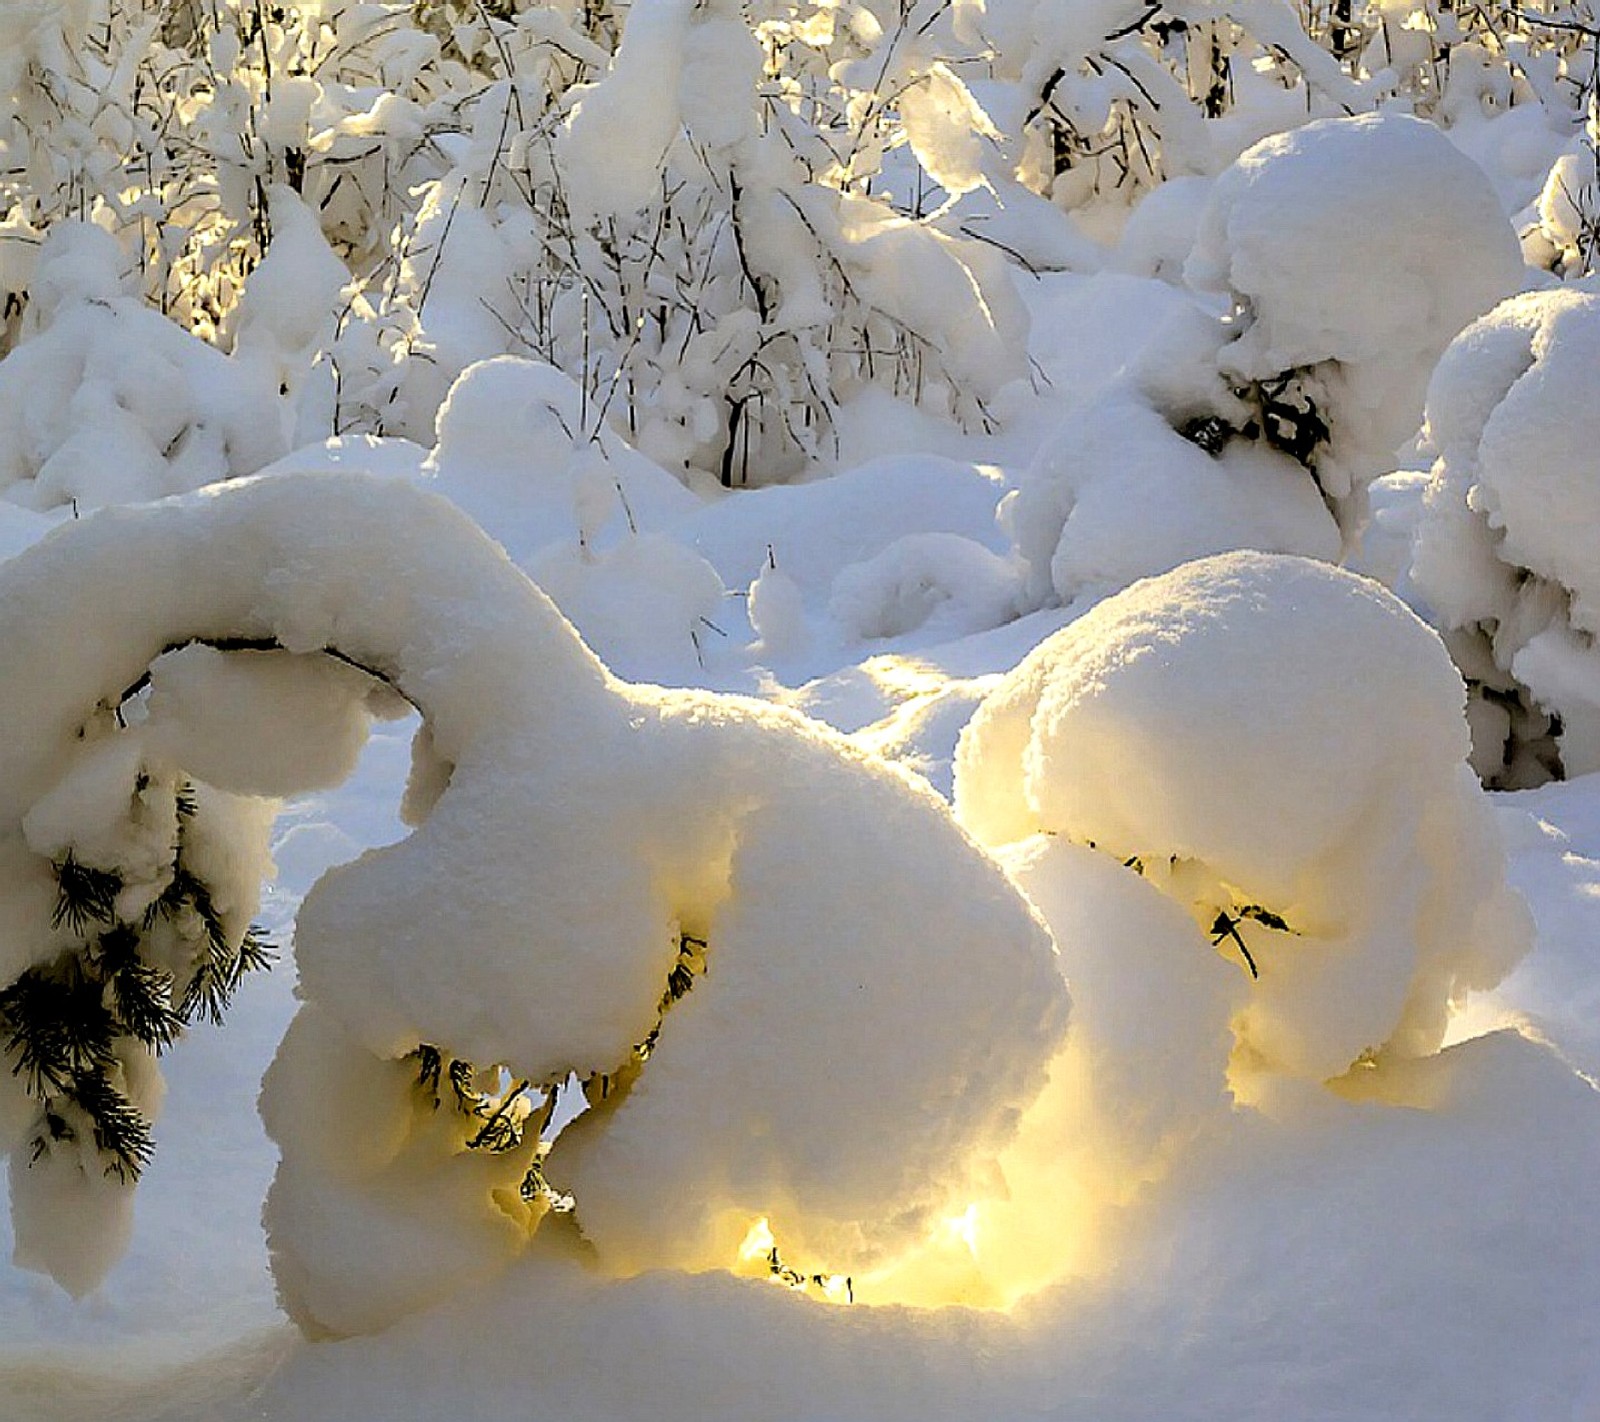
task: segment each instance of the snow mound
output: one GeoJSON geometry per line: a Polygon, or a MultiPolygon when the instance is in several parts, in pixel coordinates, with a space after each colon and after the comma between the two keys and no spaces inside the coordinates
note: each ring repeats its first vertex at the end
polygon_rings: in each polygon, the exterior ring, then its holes
{"type": "Polygon", "coordinates": [[[1562,768],[1570,775],[1600,769],[1600,660],[1591,643],[1600,629],[1600,569],[1594,556],[1600,509],[1600,296],[1571,288],[1516,296],[1464,331],[1440,363],[1428,393],[1428,434],[1437,457],[1416,534],[1412,574],[1418,589],[1434,609],[1473,692],[1475,764],[1492,783],[1523,784],[1545,777],[1553,765],[1552,732],[1562,768]]]}
{"type": "Polygon", "coordinates": [[[895,637],[917,629],[954,639],[995,627],[1017,616],[1021,588],[1017,567],[975,541],[950,532],[904,535],[872,558],[844,567],[834,581],[828,611],[854,636],[865,639],[895,637]]]}
{"type": "Polygon", "coordinates": [[[1047,831],[1113,854],[1187,907],[1221,952],[1258,977],[1234,1020],[1235,1063],[1321,1079],[1338,1076],[1364,1057],[1429,1053],[1441,1043],[1450,1004],[1469,989],[1493,986],[1525,951],[1530,931],[1522,904],[1505,887],[1499,834],[1469,769],[1460,680],[1434,635],[1394,597],[1370,582],[1305,559],[1239,552],[1193,563],[1105,601],[1038,647],[981,706],[958,746],[955,791],[958,816],[982,842],[999,847],[1047,831]]]}
{"type": "Polygon", "coordinates": [[[466,511],[521,563],[555,542],[592,552],[614,545],[632,532],[650,532],[697,510],[700,502],[678,480],[627,445],[589,405],[577,383],[550,365],[507,355],[470,365],[455,381],[437,416],[435,446],[423,469],[432,486],[466,511]]]}
{"type": "Polygon", "coordinates": [[[1572,143],[1553,163],[1537,200],[1537,214],[1542,235],[1548,241],[1564,271],[1586,274],[1593,268],[1600,222],[1600,180],[1597,176],[1595,146],[1587,134],[1572,143]]]}
{"type": "Polygon", "coordinates": [[[706,560],[662,533],[642,533],[594,555],[572,545],[552,545],[527,563],[528,572],[591,646],[617,674],[631,680],[673,684],[691,683],[707,664],[707,653],[728,639],[723,624],[728,591],[706,560]]]}
{"type": "MultiPolygon", "coordinates": [[[[1171,389],[1171,376],[1185,365],[1167,353],[1114,382],[1099,399],[1073,412],[1045,444],[999,512],[1003,526],[1012,534],[1028,569],[1027,591],[1033,603],[1104,595],[1198,557],[1243,548],[1332,559],[1339,555],[1339,533],[1312,480],[1291,459],[1257,442],[1229,438],[1211,453],[1179,430],[1190,418],[1204,418],[1205,400],[1171,389]]],[[[1185,334],[1206,342],[1198,311],[1185,334]]]]}
{"type": "MultiPolygon", "coordinates": [[[[549,1212],[569,1207],[602,1272],[741,1267],[750,1237],[763,1236],[803,1276],[847,1274],[919,1247],[943,1220],[1003,1188],[992,1167],[1061,1038],[1067,1000],[1045,929],[996,864],[974,848],[933,790],[793,712],[711,694],[628,686],[612,678],[554,607],[462,513],[402,482],[327,473],[279,475],[69,524],[0,569],[0,715],[13,733],[0,746],[0,960],[9,975],[54,957],[52,856],[96,849],[108,822],[123,861],[141,775],[178,775],[192,744],[216,796],[323,781],[353,745],[352,715],[402,696],[423,712],[405,810],[418,826],[410,838],[328,872],[307,897],[296,930],[303,1006],[266,1079],[261,1110],[283,1156],[265,1215],[282,1302],[309,1332],[374,1331],[506,1266],[549,1212]],[[107,711],[166,649],[196,644],[159,665],[148,725],[120,727],[107,711]],[[550,1144],[537,1115],[576,1074],[591,1108],[550,1144]],[[303,720],[315,742],[297,768],[277,713],[303,720]],[[245,730],[230,743],[205,718],[235,708],[245,730]]],[[[107,1257],[116,1231],[74,1223],[72,1192],[102,1189],[91,1150],[49,1152],[54,1194],[35,1189],[28,1104],[10,1077],[1,1120],[12,1159],[20,1258],[85,1280],[34,1247],[75,1229],[107,1257]]],[[[271,805],[243,799],[239,831],[199,845],[196,873],[237,890],[226,921],[253,913],[271,805]]]]}

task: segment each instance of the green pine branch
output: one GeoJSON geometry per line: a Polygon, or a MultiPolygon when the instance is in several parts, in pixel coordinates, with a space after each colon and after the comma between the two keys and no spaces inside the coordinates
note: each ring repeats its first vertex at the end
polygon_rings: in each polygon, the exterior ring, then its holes
{"type": "MultiPolygon", "coordinates": [[[[31,1143],[31,1160],[38,1161],[57,1143],[77,1139],[74,1119],[84,1119],[110,1175],[127,1182],[136,1181],[154,1151],[150,1124],[117,1085],[118,1046],[131,1041],[157,1054],[167,1049],[198,1016],[219,1024],[245,974],[268,966],[276,957],[275,947],[259,925],[251,925],[233,946],[207,883],[185,864],[186,837],[201,808],[193,783],[181,780],[173,789],[177,830],[167,887],[135,923],[118,919],[117,902],[127,881],[121,872],[83,864],[72,850],[52,862],[58,893],[51,917],[52,930],[67,929],[83,941],[50,962],[29,967],[0,991],[0,1054],[39,1105],[37,1131],[31,1143]],[[164,920],[196,942],[197,961],[180,994],[173,974],[145,956],[151,933],[164,920]]],[[[141,771],[135,792],[147,792],[151,777],[141,771]]]]}

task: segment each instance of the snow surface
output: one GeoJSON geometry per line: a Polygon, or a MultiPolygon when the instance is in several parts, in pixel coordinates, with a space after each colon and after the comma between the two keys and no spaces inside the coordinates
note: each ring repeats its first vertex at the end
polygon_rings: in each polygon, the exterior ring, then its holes
{"type": "MultiPolygon", "coordinates": [[[[410,78],[437,37],[393,36],[385,72],[355,82],[281,74],[260,134],[347,168],[344,192],[260,188],[276,237],[212,347],[146,306],[106,225],[5,217],[0,265],[0,960],[6,976],[57,951],[50,856],[129,863],[128,911],[159,888],[179,767],[204,782],[202,853],[233,933],[254,916],[286,947],[276,970],[246,979],[227,1021],[121,1068],[159,1143],[137,1191],[106,1187],[87,1151],[14,1173],[0,1269],[0,1418],[7,1422],[432,1422],[439,1418],[652,1419],[1493,1422],[1600,1417],[1600,774],[1489,795],[1464,768],[1469,736],[1536,768],[1558,724],[1568,770],[1588,768],[1595,713],[1592,297],[1583,281],[1594,166],[1569,62],[1514,35],[1515,68],[1430,6],[1377,5],[1354,78],[1275,0],[1172,4],[1166,61],[1213,35],[1232,45],[1231,109],[1207,120],[1152,47],[1106,40],[1145,6],[962,2],[914,36],[871,11],[823,9],[764,37],[861,118],[896,68],[904,147],[804,154],[945,204],[928,223],[797,181],[796,128],[762,130],[742,95],[794,81],[727,5],[635,4],[612,56],[552,9],[454,25],[469,67],[554,39],[531,86],[489,85],[461,131],[410,78]],[[500,149],[514,111],[567,66],[582,79],[548,115],[579,215],[667,207],[661,159],[698,194],[745,182],[742,221],[778,319],[722,313],[634,411],[589,384],[511,352],[530,234],[493,174],[534,173],[527,133],[500,149]],[[927,340],[929,401],[842,382],[830,425],[733,492],[682,466],[720,432],[716,363],[742,342],[795,340],[815,376],[846,288],[848,337],[872,345],[868,304],[927,340]],[[486,1158],[414,1089],[421,1041],[567,1091],[543,1169],[575,1216],[517,1192],[533,1147],[486,1158]],[[410,300],[377,316],[350,247],[395,220],[356,161],[374,142],[419,207],[383,284],[410,300]],[[1249,434],[1251,387],[1287,376],[1330,422],[1327,444],[1301,461],[1249,434]],[[1034,101],[1060,66],[1053,108],[1101,151],[1053,177],[1034,101]],[[706,939],[705,972],[665,1011],[662,982],[689,937],[706,939]],[[569,1097],[590,1070],[633,1080],[585,1111],[569,1097]],[[1324,565],[1342,556],[1447,630],[1446,647],[1389,593],[1324,565]],[[85,516],[264,468],[244,487],[85,516]],[[940,416],[950,378],[977,397],[964,432],[940,416]],[[360,419],[330,442],[341,382],[360,419]],[[281,650],[179,645],[247,634],[281,650]],[[121,728],[108,707],[149,673],[121,728]],[[320,654],[331,645],[405,692],[320,654]]],[[[62,71],[91,5],[0,6],[0,72],[62,71]]],[[[306,6],[352,41],[383,21],[379,7],[306,6]]],[[[0,1135],[16,1145],[31,1104],[3,1078],[0,1135]]],[[[733,262],[733,239],[710,218],[703,256],[733,262]]]]}
{"type": "MultiPolygon", "coordinates": [[[[545,1229],[513,1268],[369,1339],[306,1345],[281,1330],[254,1218],[274,1157],[250,1110],[256,1081],[294,1007],[282,971],[252,986],[227,1029],[201,1031],[172,1054],[161,1155],[141,1189],[132,1253],[84,1307],[17,1272],[6,1290],[7,1392],[34,1417],[241,1418],[502,1416],[702,1417],[706,1415],[1175,1417],[1379,1415],[1492,1419],[1531,1405],[1542,1415],[1581,1417],[1600,1391],[1589,1347],[1600,1258],[1590,1230],[1600,1153],[1595,1093],[1546,1047],[1502,1032],[1420,1060],[1377,1066],[1342,1095],[1284,1080],[1252,1110],[1229,1103],[1234,1016],[1252,989],[1240,964],[1219,954],[1189,908],[1103,851],[1038,836],[1008,853],[1008,868],[1047,916],[1075,995],[1074,1027],[1011,1147],[997,1155],[1010,1195],[960,1217],[899,1285],[990,1304],[989,1308],[836,1307],[753,1278],[662,1270],[608,1280],[545,1229]]],[[[1580,992],[1593,981],[1590,910],[1600,843],[1593,782],[1577,781],[1509,802],[1501,813],[1514,881],[1535,891],[1540,947],[1499,994],[1476,999],[1462,1030],[1527,1019],[1576,1062],[1596,1060],[1580,992]]],[[[379,729],[356,779],[292,808],[274,836],[282,874],[264,912],[279,927],[322,865],[402,832],[394,816],[412,724],[379,729]]],[[[1359,677],[1335,656],[1318,673],[1346,707],[1317,733],[1350,748],[1302,768],[1353,801],[1383,782],[1349,769],[1404,743],[1419,786],[1462,755],[1463,733],[1421,752],[1422,704],[1357,702],[1359,677]]],[[[1306,569],[1323,629],[1307,648],[1356,658],[1375,629],[1400,666],[1382,684],[1455,701],[1460,689],[1423,629],[1353,579],[1306,569]]],[[[989,633],[923,661],[921,701],[981,670],[1001,671],[1043,635],[1025,626],[1005,641],[989,633]]],[[[1317,703],[1297,682],[1280,689],[1278,744],[1291,742],[1295,699],[1317,703]]],[[[862,1117],[862,1079],[847,1076],[850,1107],[827,1101],[829,1130],[862,1117]]],[[[1222,559],[1245,582],[1302,564],[1222,559]]],[[[1269,599],[1254,615],[1291,625],[1298,600],[1269,599]]],[[[942,731],[933,717],[904,744],[936,754],[942,731]]],[[[1311,793],[1288,794],[1320,851],[1311,793]]],[[[1230,773],[1211,750],[1195,762],[1220,780],[1230,773]]],[[[1280,852],[1269,823],[1255,852],[1280,852]]]]}

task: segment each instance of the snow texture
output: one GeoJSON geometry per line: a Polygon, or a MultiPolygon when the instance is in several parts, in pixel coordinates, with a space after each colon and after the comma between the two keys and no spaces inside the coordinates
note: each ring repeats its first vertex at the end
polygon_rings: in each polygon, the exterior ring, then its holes
{"type": "MultiPolygon", "coordinates": [[[[411,1053],[421,1044],[545,1084],[623,1070],[656,1026],[683,934],[705,940],[705,972],[670,1013],[634,1082],[559,1136],[546,1169],[579,1199],[583,1232],[605,1270],[731,1267],[754,1220],[763,1219],[800,1267],[851,1272],[924,1236],[936,1220],[997,1187],[982,1166],[1008,1139],[1060,1036],[1067,999],[1043,928],[997,867],[971,846],[932,791],[791,712],[700,693],[631,688],[611,678],[551,605],[460,513],[401,483],[328,474],[272,476],[181,502],[105,512],[61,531],[4,567],[5,720],[18,732],[0,748],[9,832],[5,961],[21,968],[44,951],[26,926],[49,921],[47,852],[114,802],[126,807],[137,732],[106,732],[112,768],[82,767],[76,726],[170,645],[246,637],[278,642],[286,659],[236,674],[266,683],[236,694],[231,654],[184,652],[164,671],[150,715],[179,744],[199,681],[219,679],[218,710],[263,696],[275,711],[310,711],[311,730],[347,747],[350,702],[373,695],[369,679],[330,659],[324,676],[293,659],[331,648],[420,707],[426,726],[407,803],[421,823],[411,838],[326,875],[307,899],[296,932],[303,1007],[267,1077],[262,1112],[284,1155],[266,1210],[279,1288],[290,1313],[314,1332],[370,1332],[493,1273],[523,1248],[540,1212],[516,1194],[528,1157],[466,1151],[466,1130],[423,1102],[411,1053]],[[52,665],[48,697],[32,669],[52,665]]],[[[218,792],[258,789],[290,747],[269,737],[196,738],[218,792]]],[[[18,1216],[19,1246],[68,1218],[44,1207],[18,1216]]],[[[302,768],[308,786],[330,769],[320,750],[302,768]]],[[[265,863],[241,853],[240,885],[265,863]]]]}
{"type": "Polygon", "coordinates": [[[1498,833],[1469,768],[1461,682],[1433,633],[1377,585],[1307,560],[1241,553],[1199,561],[1107,600],[1037,648],[977,711],[958,748],[955,793],[958,815],[982,842],[999,846],[1045,831],[1090,844],[1137,869],[1189,909],[1227,957],[1249,955],[1261,974],[1234,1022],[1237,1065],[1326,1079],[1374,1057],[1423,1055],[1438,1048],[1452,1000],[1498,982],[1527,948],[1526,911],[1504,885],[1498,833]]]}

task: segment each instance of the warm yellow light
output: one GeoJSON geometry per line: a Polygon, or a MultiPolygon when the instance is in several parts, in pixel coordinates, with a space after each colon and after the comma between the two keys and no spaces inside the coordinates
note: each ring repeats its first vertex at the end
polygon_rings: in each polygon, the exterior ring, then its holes
{"type": "Polygon", "coordinates": [[[1122,1233],[1136,1218],[1130,1208],[1165,1171],[1164,1153],[1128,1152],[1117,1122],[1098,1108],[1091,1055],[1082,1043],[1069,1043],[1054,1061],[1046,1088],[1023,1115],[1016,1137],[1000,1154],[991,1173],[975,1177],[977,1195],[931,1220],[921,1239],[892,1260],[847,1277],[819,1267],[830,1263],[790,1255],[766,1216],[738,1221],[727,1237],[740,1242],[731,1269],[744,1277],[768,1277],[816,1301],[921,1308],[963,1307],[1006,1312],[1042,1289],[1103,1273],[1116,1258],[1122,1233]]]}
{"type": "Polygon", "coordinates": [[[977,1202],[971,1202],[961,1214],[948,1218],[942,1222],[941,1228],[963,1244],[975,1258],[978,1253],[978,1236],[979,1206],[977,1202]]]}
{"type": "Polygon", "coordinates": [[[752,1222],[739,1248],[738,1255],[740,1261],[747,1264],[759,1260],[763,1261],[769,1258],[772,1250],[776,1247],[776,1241],[766,1217],[759,1217],[752,1222]]]}

